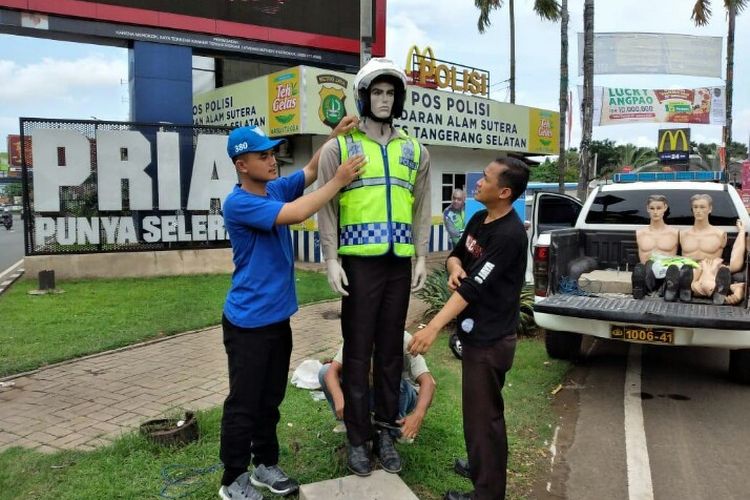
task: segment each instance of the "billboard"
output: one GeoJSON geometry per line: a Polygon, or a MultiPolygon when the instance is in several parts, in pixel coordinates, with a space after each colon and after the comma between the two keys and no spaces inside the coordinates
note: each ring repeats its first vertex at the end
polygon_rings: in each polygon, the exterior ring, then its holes
{"type": "MultiPolygon", "coordinates": [[[[673,74],[722,78],[722,37],[656,33],[635,33],[620,32],[616,33],[594,33],[594,74],[673,74]]],[[[584,46],[583,33],[578,33],[578,52],[579,76],[583,76],[583,52],[584,46]]]]}
{"type": "MultiPolygon", "coordinates": [[[[355,113],[354,96],[352,88],[353,74],[303,66],[194,96],[193,111],[194,124],[206,124],[232,126],[259,124],[269,136],[280,136],[290,133],[328,135],[343,116],[355,113]],[[294,100],[294,112],[287,111],[280,114],[290,125],[269,122],[273,110],[268,107],[280,95],[294,100]],[[285,73],[293,75],[283,82],[297,82],[299,101],[293,85],[279,87],[270,83],[285,73]],[[247,109],[247,118],[234,119],[236,109],[247,109]],[[267,114],[261,114],[264,107],[267,114]],[[226,109],[216,109],[224,105],[226,109]]],[[[407,89],[405,109],[400,119],[395,120],[396,125],[424,144],[541,154],[557,154],[559,146],[559,112],[499,102],[484,98],[409,85],[407,89]]]]}
{"type": "MultiPolygon", "coordinates": [[[[360,48],[359,37],[360,18],[359,3],[349,0],[127,0],[36,0],[32,1],[0,0],[0,8],[20,9],[45,15],[65,17],[124,24],[133,27],[146,27],[207,34],[270,42],[274,44],[290,45],[357,54],[360,48]]],[[[373,0],[373,55],[383,55],[385,51],[385,0],[373,0]]],[[[53,31],[53,22],[46,29],[53,31]]]]}
{"type": "Polygon", "coordinates": [[[680,123],[722,125],[725,123],[725,87],[705,87],[689,89],[657,89],[594,87],[594,125],[613,125],[625,123],[680,123]]]}
{"type": "Polygon", "coordinates": [[[21,136],[16,134],[7,135],[7,140],[8,162],[11,167],[16,167],[20,168],[22,165],[22,153],[25,155],[26,163],[28,167],[33,167],[33,163],[31,147],[31,138],[27,137],[24,142],[25,144],[24,151],[22,152],[21,140],[21,136]]]}

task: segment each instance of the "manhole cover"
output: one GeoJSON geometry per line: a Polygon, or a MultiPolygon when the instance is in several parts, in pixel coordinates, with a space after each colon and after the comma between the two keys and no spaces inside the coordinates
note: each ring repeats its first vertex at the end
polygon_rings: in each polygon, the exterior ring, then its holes
{"type": "Polygon", "coordinates": [[[336,310],[327,310],[322,313],[322,317],[327,320],[335,320],[340,319],[340,312],[336,310]]]}

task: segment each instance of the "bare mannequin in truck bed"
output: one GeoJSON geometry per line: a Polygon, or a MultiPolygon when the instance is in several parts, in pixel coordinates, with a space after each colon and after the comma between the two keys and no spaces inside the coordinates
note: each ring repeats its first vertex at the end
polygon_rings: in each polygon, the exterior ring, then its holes
{"type": "Polygon", "coordinates": [[[736,223],[738,231],[732,250],[729,265],[724,265],[722,255],[727,242],[727,233],[709,223],[709,218],[712,208],[712,200],[709,194],[698,194],[691,197],[691,206],[695,222],[691,228],[680,230],[679,239],[682,256],[698,261],[699,267],[695,269],[685,266],[679,271],[680,275],[679,279],[681,299],[685,296],[683,291],[691,274],[690,289],[695,296],[704,297],[714,297],[714,303],[738,304],[743,298],[745,291],[745,283],[730,283],[731,274],[743,269],[745,261],[745,227],[739,218],[736,223]],[[727,295],[723,301],[717,295],[727,295]]]}
{"type": "Polygon", "coordinates": [[[639,298],[660,288],[664,278],[668,280],[664,292],[665,300],[674,301],[679,293],[681,301],[689,302],[693,295],[700,297],[712,297],[716,303],[738,304],[744,296],[745,283],[730,283],[731,273],[741,270],[744,266],[745,238],[744,226],[741,221],[737,221],[738,235],[732,250],[729,266],[723,265],[722,254],[727,242],[727,233],[707,222],[712,206],[712,198],[705,193],[691,197],[691,206],[694,217],[694,226],[680,231],[666,224],[664,218],[669,206],[663,195],[650,195],[647,201],[647,208],[650,218],[649,226],[636,231],[640,262],[633,270],[633,296],[639,298]],[[681,246],[681,256],[696,262],[674,260],[669,257],[676,257],[678,246],[681,246]]]}
{"type": "Polygon", "coordinates": [[[667,225],[664,219],[668,206],[666,197],[662,195],[650,195],[647,200],[647,210],[650,220],[649,225],[636,231],[636,239],[638,248],[639,262],[634,268],[632,276],[633,294],[635,298],[640,299],[660,288],[666,275],[667,266],[660,265],[659,262],[665,258],[676,256],[679,242],[679,232],[677,228],[667,225]]]}

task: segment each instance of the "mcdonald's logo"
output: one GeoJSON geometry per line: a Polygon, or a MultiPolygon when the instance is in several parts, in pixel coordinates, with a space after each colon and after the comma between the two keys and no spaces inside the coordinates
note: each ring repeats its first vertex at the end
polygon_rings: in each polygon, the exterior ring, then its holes
{"type": "Polygon", "coordinates": [[[433,49],[428,46],[421,50],[416,45],[412,45],[407,53],[405,71],[409,79],[409,83],[429,88],[450,89],[456,92],[467,92],[471,94],[489,96],[489,75],[487,71],[466,67],[459,68],[453,63],[446,63],[435,58],[433,49]]]}
{"type": "Polygon", "coordinates": [[[679,129],[660,129],[658,133],[658,153],[689,153],[690,147],[689,136],[690,138],[690,128],[681,128],[679,129]],[[668,139],[669,141],[669,148],[665,148],[668,139]]]}
{"type": "Polygon", "coordinates": [[[426,63],[425,59],[430,59],[430,65],[435,65],[434,61],[435,59],[433,49],[428,46],[422,52],[416,45],[412,45],[407,54],[405,69],[407,74],[412,73],[415,60],[420,66],[426,63]]]}
{"type": "Polygon", "coordinates": [[[689,159],[690,144],[689,140],[690,134],[690,128],[681,128],[679,129],[660,129],[658,135],[658,154],[659,158],[663,163],[678,162],[687,162],[689,159]]]}

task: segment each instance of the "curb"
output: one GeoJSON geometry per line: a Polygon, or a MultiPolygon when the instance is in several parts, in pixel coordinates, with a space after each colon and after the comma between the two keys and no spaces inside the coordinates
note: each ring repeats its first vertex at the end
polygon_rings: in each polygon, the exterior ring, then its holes
{"type": "Polygon", "coordinates": [[[16,281],[24,274],[23,259],[22,259],[2,273],[0,273],[0,296],[16,281]]]}

